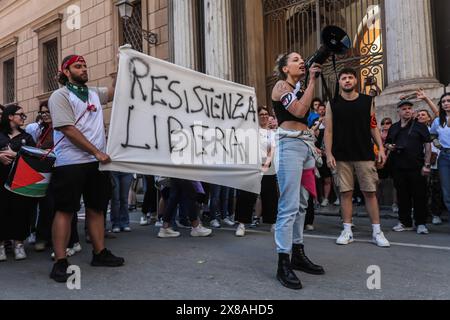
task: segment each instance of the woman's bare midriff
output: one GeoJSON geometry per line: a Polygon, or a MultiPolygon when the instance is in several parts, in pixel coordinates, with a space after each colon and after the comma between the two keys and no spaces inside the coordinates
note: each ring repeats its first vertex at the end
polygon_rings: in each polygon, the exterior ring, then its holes
{"type": "Polygon", "coordinates": [[[284,121],[280,127],[285,130],[306,131],[308,128],[305,124],[294,121],[284,121]]]}

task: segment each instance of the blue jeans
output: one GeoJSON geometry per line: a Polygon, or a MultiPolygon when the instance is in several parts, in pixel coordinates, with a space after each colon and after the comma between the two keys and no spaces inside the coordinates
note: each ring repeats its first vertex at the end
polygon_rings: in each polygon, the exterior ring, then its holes
{"type": "Polygon", "coordinates": [[[441,152],[438,161],[438,168],[440,175],[442,190],[443,199],[449,213],[450,215],[450,153],[448,152],[441,152]]]}
{"type": "Polygon", "coordinates": [[[306,211],[308,204],[309,194],[307,190],[301,186],[301,179],[303,170],[315,167],[315,161],[309,148],[303,141],[297,138],[282,137],[278,140],[276,160],[276,165],[278,169],[277,175],[279,184],[280,195],[278,207],[278,212],[275,231],[275,240],[278,253],[291,254],[293,244],[303,244],[303,233],[306,211]]]}
{"type": "Polygon", "coordinates": [[[112,228],[122,228],[129,227],[130,222],[129,221],[128,200],[128,196],[131,185],[133,178],[132,174],[117,172],[112,172],[111,175],[114,182],[112,199],[111,200],[111,216],[112,228]]]}
{"type": "Polygon", "coordinates": [[[230,188],[223,186],[210,184],[210,214],[211,220],[229,217],[228,210],[229,194],[230,188]]]}

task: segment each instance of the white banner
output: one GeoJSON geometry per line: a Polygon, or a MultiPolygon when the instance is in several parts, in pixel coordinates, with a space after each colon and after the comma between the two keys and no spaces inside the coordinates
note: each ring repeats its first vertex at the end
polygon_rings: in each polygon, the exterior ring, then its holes
{"type": "Polygon", "coordinates": [[[124,46],[120,50],[119,67],[108,140],[107,151],[113,161],[110,165],[101,166],[102,170],[117,171],[180,178],[211,183],[259,193],[261,180],[257,106],[255,89],[202,74],[143,54],[124,46]]]}

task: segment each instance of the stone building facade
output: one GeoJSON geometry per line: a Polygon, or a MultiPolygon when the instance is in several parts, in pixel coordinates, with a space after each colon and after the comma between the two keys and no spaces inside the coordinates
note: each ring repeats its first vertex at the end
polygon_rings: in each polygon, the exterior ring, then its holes
{"type": "MultiPolygon", "coordinates": [[[[89,85],[98,86],[111,84],[111,75],[117,71],[117,48],[124,43],[124,25],[112,0],[0,0],[0,80],[2,84],[0,92],[0,103],[18,102],[29,116],[27,122],[34,121],[40,103],[46,101],[53,90],[58,87],[53,78],[61,64],[62,59],[69,54],[83,55],[87,60],[90,80],[89,85]],[[11,64],[14,68],[8,68],[11,64]]],[[[140,38],[142,45],[142,51],[162,59],[169,59],[167,0],[141,0],[140,5],[140,18],[143,28],[158,33],[158,42],[156,46],[151,46],[140,38]]],[[[109,123],[111,105],[105,111],[105,122],[109,123]]]]}

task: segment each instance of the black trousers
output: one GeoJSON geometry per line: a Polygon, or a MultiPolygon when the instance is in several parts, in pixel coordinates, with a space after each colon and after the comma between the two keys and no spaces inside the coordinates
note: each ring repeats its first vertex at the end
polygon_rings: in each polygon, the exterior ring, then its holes
{"type": "Polygon", "coordinates": [[[145,176],[147,186],[142,206],[142,213],[144,214],[157,212],[157,190],[155,186],[155,181],[154,176],[145,176]]]}
{"type": "Polygon", "coordinates": [[[48,192],[47,196],[39,200],[38,207],[39,205],[39,212],[37,220],[36,235],[36,239],[39,241],[45,241],[51,244],[52,237],[51,233],[52,225],[54,217],[54,205],[53,194],[50,192],[48,192]]]}
{"type": "MultiPolygon", "coordinates": [[[[276,221],[279,195],[278,194],[276,175],[267,175],[262,178],[261,193],[262,215],[264,223],[270,224],[274,224],[276,221]]],[[[237,190],[237,198],[235,220],[241,223],[247,224],[252,222],[253,209],[258,195],[241,190],[237,190]]]]}
{"type": "Polygon", "coordinates": [[[399,219],[401,223],[407,227],[413,227],[411,213],[413,207],[414,209],[414,219],[416,226],[419,225],[426,224],[427,216],[427,180],[421,173],[421,169],[402,170],[394,169],[393,172],[394,184],[397,191],[399,212],[399,219]]]}
{"type": "Polygon", "coordinates": [[[428,180],[428,206],[430,209],[431,215],[440,217],[445,210],[445,206],[443,198],[440,177],[438,170],[432,169],[430,176],[428,180]]]}
{"type": "Polygon", "coordinates": [[[163,217],[163,221],[166,223],[171,223],[175,217],[177,212],[177,208],[180,203],[184,200],[187,206],[190,221],[192,222],[198,219],[199,208],[198,203],[199,197],[195,188],[192,181],[186,180],[181,179],[171,178],[170,190],[170,194],[166,206],[163,217]]]}
{"type": "Polygon", "coordinates": [[[0,241],[11,240],[24,241],[30,234],[30,225],[33,207],[35,199],[19,195],[6,190],[3,185],[4,182],[0,180],[0,241]]]}
{"type": "Polygon", "coordinates": [[[314,223],[315,213],[314,202],[314,198],[311,196],[310,195],[308,202],[308,206],[306,210],[305,225],[313,225],[314,223]]]}

